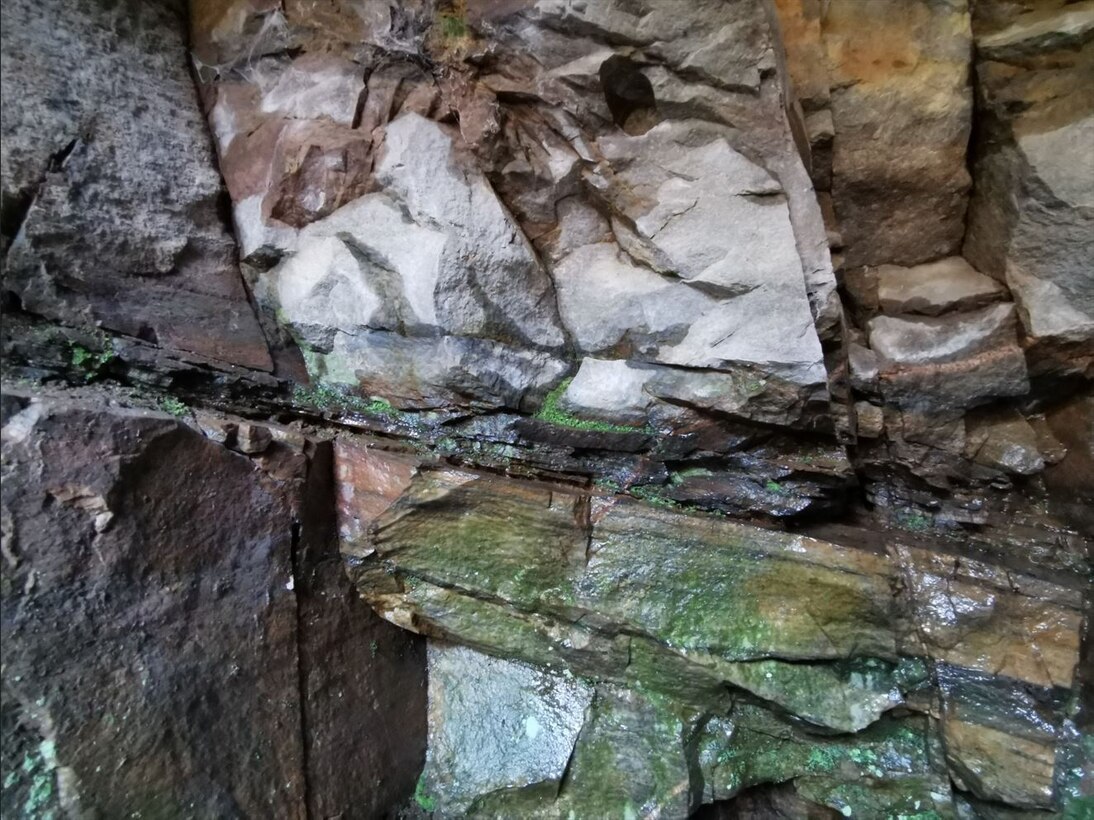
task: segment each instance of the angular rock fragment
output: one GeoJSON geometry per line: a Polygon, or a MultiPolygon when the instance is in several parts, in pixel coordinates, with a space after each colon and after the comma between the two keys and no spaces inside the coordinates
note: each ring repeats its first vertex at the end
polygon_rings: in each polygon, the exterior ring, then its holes
{"type": "Polygon", "coordinates": [[[464,815],[474,802],[490,802],[492,793],[541,785],[557,790],[566,772],[594,693],[588,683],[521,663],[489,657],[463,647],[433,642],[429,649],[430,751],[423,774],[422,787],[434,802],[440,817],[464,815]]]}
{"type": "Polygon", "coordinates": [[[933,318],[877,317],[868,323],[870,346],[879,358],[879,375],[882,393],[887,400],[901,407],[939,410],[971,407],[994,398],[1023,395],[1030,389],[1024,356],[1017,343],[1015,311],[1013,305],[1000,304],[965,313],[933,318]]]}
{"type": "Polygon", "coordinates": [[[936,315],[951,311],[975,309],[1003,299],[1006,291],[998,282],[974,269],[962,257],[949,257],[939,261],[907,268],[891,265],[883,265],[877,269],[878,302],[881,312],[888,314],[915,314],[936,315]]]}

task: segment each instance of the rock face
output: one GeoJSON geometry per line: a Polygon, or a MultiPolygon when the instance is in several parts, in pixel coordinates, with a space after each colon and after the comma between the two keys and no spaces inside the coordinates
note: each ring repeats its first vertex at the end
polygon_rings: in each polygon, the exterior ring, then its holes
{"type": "Polygon", "coordinates": [[[1090,285],[1094,251],[1094,166],[1087,157],[1094,134],[1094,95],[1088,81],[1094,61],[1094,6],[1088,2],[1016,14],[1003,3],[987,2],[976,16],[978,111],[983,125],[974,153],[975,194],[971,204],[964,253],[980,269],[1006,282],[1015,297],[1026,333],[1049,350],[1079,344],[1080,366],[1089,361],[1089,347],[1094,335],[1094,299],[1090,285]]]}
{"type": "Polygon", "coordinates": [[[1072,687],[1079,653],[1081,593],[968,559],[957,560],[894,542],[882,554],[615,499],[462,472],[421,469],[356,538],[343,542],[359,591],[393,623],[513,661],[491,661],[464,650],[438,647],[431,659],[432,744],[426,779],[441,815],[542,816],[633,814],[684,817],[702,802],[731,797],[747,786],[790,779],[811,802],[872,817],[900,813],[916,802],[952,817],[948,775],[981,798],[1044,808],[1051,803],[1053,763],[1070,732],[1051,692],[1072,687]],[[559,723],[557,699],[578,700],[568,716],[584,715],[584,727],[559,723]],[[938,702],[948,717],[941,730],[921,717],[938,702]],[[1016,699],[1039,698],[1026,729],[1016,699]],[[552,722],[550,736],[537,744],[530,720],[552,722]],[[483,691],[477,682],[491,664],[498,692],[483,691]],[[771,737],[800,750],[771,756],[771,737]],[[469,761],[505,760],[480,772],[469,761]],[[524,663],[552,671],[544,683],[524,663]],[[484,726],[498,726],[487,741],[475,741],[484,726]],[[808,733],[822,729],[842,736],[828,741],[808,733]],[[574,678],[596,681],[594,696],[574,678]],[[852,788],[865,770],[872,785],[852,788]],[[937,756],[944,742],[948,764],[937,756]],[[1009,771],[1008,783],[993,771],[1009,771]]]}
{"type": "Polygon", "coordinates": [[[838,817],[990,819],[1089,815],[1092,652],[1089,584],[1094,523],[1094,329],[1092,0],[647,0],[468,2],[461,0],[124,0],[69,4],[10,0],[2,7],[2,416],[0,810],[25,817],[838,817]]]}
{"type": "Polygon", "coordinates": [[[3,64],[3,175],[4,286],[28,310],[68,324],[98,327],[215,360],[263,370],[272,369],[269,352],[240,277],[235,244],[223,221],[223,189],[186,61],[186,23],[181,4],[130,2],[110,7],[92,2],[73,10],[64,3],[15,2],[4,5],[3,64]]]}
{"type": "MultiPolygon", "coordinates": [[[[352,594],[332,553],[330,445],[306,456],[303,439],[279,432],[251,457],[234,452],[164,414],[125,411],[63,401],[34,401],[7,419],[3,431],[3,612],[4,814],[14,816],[115,816],[183,812],[197,816],[329,816],[348,811],[376,814],[410,793],[424,750],[424,647],[373,616],[352,594]]],[[[218,427],[232,441],[237,433],[231,424],[218,427]]]]}
{"type": "MultiPolygon", "coordinates": [[[[778,85],[764,78],[776,69],[775,42],[760,2],[743,3],[733,25],[713,24],[717,9],[668,3],[640,21],[614,5],[579,9],[547,2],[525,8],[455,11],[430,31],[425,10],[410,9],[400,48],[419,48],[452,69],[447,81],[407,68],[393,72],[386,56],[396,48],[389,28],[348,29],[341,43],[319,35],[303,20],[287,20],[283,36],[307,53],[287,60],[281,40],[232,49],[250,28],[223,35],[213,18],[198,21],[196,40],[235,53],[249,68],[206,86],[211,124],[233,200],[235,223],[263,311],[304,350],[311,378],[411,407],[465,405],[534,410],[584,356],[783,380],[801,393],[825,395],[826,379],[817,327],[828,333],[838,312],[820,217],[783,114],[778,85]],[[478,67],[462,58],[489,43],[492,65],[478,67]]],[[[687,402],[707,391],[701,374],[677,380],[675,400],[687,402]]],[[[666,398],[647,394],[638,410],[653,409],[666,398]]]]}

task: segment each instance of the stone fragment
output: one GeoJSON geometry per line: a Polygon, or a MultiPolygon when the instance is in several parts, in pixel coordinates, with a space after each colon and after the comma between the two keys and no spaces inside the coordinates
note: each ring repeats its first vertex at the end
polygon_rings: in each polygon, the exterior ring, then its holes
{"type": "Polygon", "coordinates": [[[888,264],[913,265],[957,252],[964,232],[964,217],[970,183],[965,158],[971,123],[972,96],[969,78],[971,35],[968,2],[947,3],[914,0],[896,5],[845,0],[828,2],[822,21],[822,35],[829,62],[832,116],[835,130],[832,189],[848,266],[888,264]]]}
{"type": "Polygon", "coordinates": [[[71,325],[103,328],[178,351],[250,368],[273,369],[266,342],[248,298],[237,263],[235,244],[218,208],[223,189],[187,63],[185,17],[179,6],[126,1],[116,8],[93,5],[74,10],[64,2],[14,2],[4,6],[2,69],[6,87],[19,89],[3,95],[3,186],[5,288],[18,296],[23,309],[71,325]]]}
{"type": "Polygon", "coordinates": [[[1014,305],[1001,304],[969,312],[934,318],[923,318],[879,316],[868,323],[870,346],[879,358],[879,375],[882,393],[887,400],[904,408],[937,410],[970,407],[995,398],[1026,394],[1029,386],[1024,356],[1017,343],[1014,305]]]}
{"type": "Polygon", "coordinates": [[[419,643],[374,617],[352,592],[330,550],[333,545],[329,447],[317,446],[312,460],[284,461],[296,471],[276,474],[167,415],[52,400],[33,400],[3,427],[2,636],[5,779],[1,798],[4,814],[48,813],[50,801],[67,815],[131,816],[136,813],[192,813],[198,816],[331,816],[353,811],[381,814],[405,799],[412,788],[425,742],[424,654],[419,643]],[[7,767],[9,743],[28,751],[28,766],[7,767]]]}
{"type": "Polygon", "coordinates": [[[244,422],[238,425],[236,434],[235,445],[240,452],[246,455],[257,455],[268,449],[273,441],[273,436],[268,427],[248,422],[244,422]]]}
{"type": "Polygon", "coordinates": [[[877,355],[869,348],[851,341],[848,345],[848,354],[849,374],[851,385],[857,391],[868,394],[873,394],[877,392],[878,386],[879,364],[877,355]]]}
{"type": "Polygon", "coordinates": [[[490,800],[490,794],[542,784],[557,791],[567,768],[594,694],[590,684],[519,662],[497,659],[460,646],[431,642],[429,649],[429,696],[430,710],[429,751],[422,777],[422,788],[435,802],[439,817],[463,816],[475,801],[490,800]]]}
{"type": "Polygon", "coordinates": [[[697,132],[694,126],[663,122],[641,136],[604,136],[598,145],[613,168],[612,182],[606,193],[614,208],[625,218],[635,247],[628,251],[681,287],[707,295],[709,308],[679,314],[675,321],[684,331],[681,337],[651,353],[654,361],[692,367],[721,367],[731,362],[752,364],[784,379],[806,383],[823,379],[819,342],[813,324],[786,199],[776,179],[731,147],[722,131],[697,132]],[[786,329],[774,339],[758,317],[777,314],[786,329]],[[710,232],[712,222],[731,226],[727,232],[710,232]]]}
{"type": "Polygon", "coordinates": [[[891,265],[883,265],[877,269],[879,308],[886,314],[915,314],[936,315],[950,311],[975,309],[1003,299],[1006,291],[996,280],[978,272],[961,257],[949,257],[938,261],[908,268],[891,265]]]}
{"type": "Polygon", "coordinates": [[[560,397],[559,406],[564,410],[580,417],[620,423],[645,422],[652,398],[643,389],[651,372],[636,368],[621,360],[605,360],[586,357],[582,362],[577,374],[560,397]]]}
{"type": "Polygon", "coordinates": [[[965,455],[977,463],[1019,475],[1032,475],[1044,469],[1045,461],[1040,451],[1038,437],[1033,427],[1016,411],[1000,411],[969,416],[966,422],[967,432],[965,455]]]}
{"type": "Polygon", "coordinates": [[[856,427],[857,435],[867,438],[879,438],[884,430],[884,416],[882,408],[868,402],[860,401],[855,403],[856,427]]]}

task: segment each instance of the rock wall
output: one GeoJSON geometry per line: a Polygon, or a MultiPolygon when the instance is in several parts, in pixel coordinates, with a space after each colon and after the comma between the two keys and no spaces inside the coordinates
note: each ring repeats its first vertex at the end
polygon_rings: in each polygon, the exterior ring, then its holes
{"type": "Polygon", "coordinates": [[[655,0],[651,2],[278,0],[11,3],[2,6],[3,461],[3,804],[12,816],[479,817],[1082,817],[1091,798],[1089,587],[1094,516],[1094,159],[1091,0],[655,0]]]}
{"type": "Polygon", "coordinates": [[[219,817],[317,817],[351,813],[378,814],[411,792],[424,754],[424,646],[380,620],[353,594],[338,562],[331,497],[331,446],[286,429],[204,415],[189,427],[166,413],[113,408],[103,396],[33,397],[6,390],[3,435],[3,550],[2,623],[4,762],[3,813],[12,817],[165,816],[219,817]]]}

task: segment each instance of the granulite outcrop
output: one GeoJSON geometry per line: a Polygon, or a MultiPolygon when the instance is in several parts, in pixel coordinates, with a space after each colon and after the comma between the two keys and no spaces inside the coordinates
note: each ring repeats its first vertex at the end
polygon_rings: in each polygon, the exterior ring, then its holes
{"type": "Polygon", "coordinates": [[[1084,818],[1094,811],[1091,591],[1094,512],[1094,16],[1092,0],[505,0],[86,0],[6,0],[2,12],[2,465],[0,805],[6,818],[385,818],[1084,818]]]}

